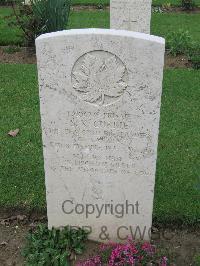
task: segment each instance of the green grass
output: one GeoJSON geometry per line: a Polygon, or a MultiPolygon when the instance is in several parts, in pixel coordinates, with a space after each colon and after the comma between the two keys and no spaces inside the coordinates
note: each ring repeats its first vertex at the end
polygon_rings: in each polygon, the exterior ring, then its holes
{"type": "Polygon", "coordinates": [[[194,15],[188,14],[173,14],[175,13],[168,14],[164,13],[166,14],[153,14],[152,18],[151,29],[151,33],[155,35],[161,36],[166,38],[169,33],[175,31],[173,32],[178,32],[180,28],[181,29],[185,31],[188,31],[193,40],[197,42],[200,42],[200,14],[192,14],[194,15]]]}
{"type": "Polygon", "coordinates": [[[109,14],[107,11],[98,11],[94,12],[86,11],[81,11],[77,12],[72,12],[70,17],[68,29],[69,28],[109,28],[110,21],[109,14]]]}
{"type": "MultiPolygon", "coordinates": [[[[151,28],[151,33],[160,36],[165,37],[170,33],[168,32],[177,31],[180,29],[187,30],[191,36],[194,41],[200,41],[200,14],[172,14],[174,13],[166,14],[156,14],[158,13],[152,15],[151,28]]],[[[83,28],[92,27],[109,28],[109,12],[105,11],[98,11],[94,12],[84,11],[77,12],[72,12],[69,23],[69,28],[83,28]]]]}
{"type": "Polygon", "coordinates": [[[36,67],[33,65],[0,65],[0,96],[1,94],[0,103],[1,108],[0,115],[0,132],[1,136],[0,149],[1,156],[0,163],[0,205],[17,206],[25,207],[44,206],[45,198],[44,176],[43,169],[43,163],[41,147],[42,144],[41,139],[40,125],[39,106],[38,92],[37,88],[36,67]],[[20,132],[18,137],[14,138],[7,136],[8,131],[19,128],[20,132]]]}
{"type": "Polygon", "coordinates": [[[200,107],[199,103],[200,99],[200,71],[188,70],[182,70],[169,70],[165,71],[165,75],[163,89],[162,106],[160,130],[158,155],[157,168],[157,174],[155,200],[155,210],[154,214],[160,221],[171,221],[179,219],[187,223],[194,221],[200,218],[200,153],[199,145],[200,141],[200,107]]]}
{"type": "Polygon", "coordinates": [[[12,14],[12,9],[10,8],[0,8],[0,45],[16,45],[20,44],[21,45],[23,41],[21,35],[21,31],[16,27],[12,27],[8,25],[8,19],[5,18],[9,16],[12,14]]]}
{"type": "MultiPolygon", "coordinates": [[[[73,0],[72,2],[73,4],[84,5],[109,5],[110,1],[108,0],[73,0]]],[[[161,6],[161,5],[170,3],[173,6],[181,6],[181,0],[154,0],[152,1],[153,5],[157,6],[161,6]]],[[[200,0],[195,0],[196,5],[200,5],[200,0]]]]}
{"type": "MultiPolygon", "coordinates": [[[[102,6],[106,5],[109,5],[110,3],[110,1],[108,0],[72,0],[72,4],[75,5],[100,5],[98,6],[104,5],[102,6]]],[[[160,6],[166,4],[171,4],[173,6],[181,6],[181,0],[153,0],[152,3],[155,6],[160,6]]],[[[200,4],[200,0],[195,0],[196,5],[199,6],[200,4]]]]}
{"type": "MultiPolygon", "coordinates": [[[[154,216],[159,222],[181,221],[191,224],[197,222],[200,216],[200,210],[199,206],[200,196],[200,192],[198,189],[198,179],[200,172],[196,172],[200,167],[200,152],[199,148],[200,138],[200,107],[199,103],[200,97],[200,70],[165,70],[162,102],[161,123],[159,142],[154,216]]],[[[0,164],[0,206],[10,207],[45,208],[45,194],[43,165],[38,93],[36,73],[36,69],[35,65],[16,65],[2,64],[0,67],[0,107],[0,151],[1,155],[0,164]],[[20,128],[20,134],[15,138],[11,138],[7,134],[10,130],[20,128]]]]}
{"type": "MultiPolygon", "coordinates": [[[[166,37],[169,32],[174,31],[178,31],[179,29],[188,30],[190,34],[194,41],[200,41],[200,14],[167,14],[152,14],[152,23],[151,30],[152,34],[160,36],[166,37]]],[[[93,12],[85,11],[80,11],[78,12],[72,12],[70,17],[69,26],[68,28],[85,28],[90,27],[109,28],[109,11],[97,11],[93,12]]],[[[18,37],[20,31],[16,28],[12,28],[7,25],[5,19],[3,21],[3,16],[10,14],[11,9],[7,8],[2,8],[4,9],[0,9],[0,45],[22,44],[22,38],[18,37]]]]}
{"type": "MultiPolygon", "coordinates": [[[[156,6],[160,6],[164,4],[169,4],[170,2],[171,6],[181,6],[182,1],[180,0],[152,0],[153,5],[156,6]]],[[[198,7],[200,4],[200,0],[195,0],[195,3],[198,7]]]]}

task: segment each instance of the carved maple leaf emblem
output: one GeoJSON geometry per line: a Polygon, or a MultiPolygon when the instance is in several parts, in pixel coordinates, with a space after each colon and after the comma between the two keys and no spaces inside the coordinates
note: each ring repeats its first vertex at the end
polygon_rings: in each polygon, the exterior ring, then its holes
{"type": "Polygon", "coordinates": [[[105,97],[113,98],[117,98],[122,95],[127,87],[126,83],[123,79],[126,69],[122,62],[118,60],[116,56],[108,53],[110,56],[104,59],[102,57],[89,54],[85,55],[81,65],[78,70],[72,73],[75,81],[73,88],[81,94],[81,98],[87,102],[94,103],[98,102],[99,105],[103,105],[105,101],[105,97]]]}

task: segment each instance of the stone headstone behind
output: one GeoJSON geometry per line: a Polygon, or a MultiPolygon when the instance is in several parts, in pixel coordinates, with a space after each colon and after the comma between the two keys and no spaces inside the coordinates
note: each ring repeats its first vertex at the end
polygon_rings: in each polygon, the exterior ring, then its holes
{"type": "MultiPolygon", "coordinates": [[[[88,226],[92,231],[90,238],[97,241],[110,240],[125,240],[128,235],[132,235],[139,229],[145,239],[149,239],[148,230],[151,228],[156,165],[161,97],[164,57],[164,40],[158,37],[125,31],[93,29],[84,29],[82,30],[72,30],[42,35],[36,41],[40,94],[40,99],[46,186],[48,218],[49,227],[57,227],[68,225],[83,227],[88,226]],[[107,235],[103,234],[105,228],[107,235]]],[[[137,232],[136,238],[140,238],[137,232]]]]}
{"type": "Polygon", "coordinates": [[[120,29],[138,32],[147,33],[149,34],[150,32],[151,12],[151,8],[152,0],[110,0],[110,27],[114,29],[120,29]]]}

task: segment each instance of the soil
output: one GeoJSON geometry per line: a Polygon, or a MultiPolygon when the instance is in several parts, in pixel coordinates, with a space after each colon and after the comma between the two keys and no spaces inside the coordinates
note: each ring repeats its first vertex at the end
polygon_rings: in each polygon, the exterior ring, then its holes
{"type": "MultiPolygon", "coordinates": [[[[36,57],[35,52],[33,49],[25,47],[17,48],[20,51],[13,52],[11,53],[6,51],[10,48],[8,47],[3,46],[1,47],[0,48],[0,63],[4,63],[21,64],[36,64],[36,57]]],[[[166,53],[165,60],[165,68],[191,68],[192,66],[193,65],[189,62],[187,57],[183,55],[179,55],[175,57],[171,56],[166,53]]]]}
{"type": "Polygon", "coordinates": [[[0,265],[2,266],[6,266],[23,265],[24,260],[20,253],[24,245],[25,237],[28,231],[28,226],[5,226],[1,225],[0,228],[0,265]]]}
{"type": "Polygon", "coordinates": [[[183,55],[179,55],[175,57],[171,55],[166,54],[165,57],[165,68],[192,68],[192,64],[191,63],[188,59],[187,56],[183,55]]]}
{"type": "Polygon", "coordinates": [[[3,46],[1,47],[0,48],[0,63],[4,63],[21,64],[36,64],[36,57],[35,52],[33,49],[25,47],[3,46]],[[7,52],[8,50],[13,48],[17,50],[16,52],[7,52]]]}
{"type": "MultiPolygon", "coordinates": [[[[24,264],[24,259],[21,254],[21,253],[26,243],[26,236],[29,230],[33,229],[38,223],[46,223],[47,219],[45,214],[36,212],[24,214],[26,212],[21,212],[15,211],[13,214],[11,209],[8,213],[8,211],[0,210],[0,266],[20,266],[24,264]]],[[[178,229],[174,227],[168,228],[157,227],[153,227],[152,242],[154,244],[160,249],[163,250],[166,255],[171,258],[175,265],[180,266],[185,266],[194,265],[192,263],[195,255],[200,254],[200,227],[192,228],[191,229],[187,228],[178,229]]],[[[86,250],[83,255],[76,258],[76,261],[83,260],[98,254],[98,243],[90,241],[86,242],[86,250]]],[[[77,265],[74,261],[71,265],[77,265]]]]}
{"type": "MultiPolygon", "coordinates": [[[[162,6],[164,7],[160,7],[160,10],[164,13],[179,13],[194,14],[200,13],[200,7],[195,7],[193,8],[188,10],[181,7],[168,7],[162,6]]],[[[158,9],[158,7],[153,7],[153,11],[154,10],[158,9]]]]}
{"type": "MultiPolygon", "coordinates": [[[[192,8],[188,10],[183,8],[179,6],[179,7],[163,5],[164,6],[158,7],[160,6],[152,6],[153,10],[155,10],[159,7],[162,12],[171,13],[190,13],[188,14],[196,13],[200,13],[200,7],[198,6],[192,8]]],[[[104,10],[109,10],[110,8],[110,6],[108,5],[97,5],[93,4],[95,5],[72,5],[71,8],[72,12],[73,10],[76,11],[85,10],[89,11],[104,10]]],[[[0,8],[5,8],[10,7],[12,6],[8,3],[6,4],[0,4],[0,8]]]]}
{"type": "MultiPolygon", "coordinates": [[[[181,7],[167,7],[163,6],[164,7],[154,7],[151,9],[155,12],[159,9],[161,12],[166,13],[184,13],[193,14],[200,13],[200,7],[195,7],[191,9],[187,10],[181,7]]],[[[73,11],[79,11],[83,10],[88,11],[107,10],[111,9],[110,8],[110,6],[92,5],[74,5],[76,6],[72,6],[71,9],[73,11]]]]}

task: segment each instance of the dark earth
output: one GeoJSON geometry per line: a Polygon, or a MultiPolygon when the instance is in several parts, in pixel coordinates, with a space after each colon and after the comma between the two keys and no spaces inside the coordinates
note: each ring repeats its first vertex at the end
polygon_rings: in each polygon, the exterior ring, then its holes
{"type": "MultiPolygon", "coordinates": [[[[159,8],[160,11],[166,13],[190,13],[200,13],[200,7],[198,6],[194,6],[194,7],[190,9],[186,9],[182,7],[176,7],[171,5],[166,2],[166,4],[164,4],[160,7],[159,8]]],[[[75,5],[71,6],[71,10],[77,11],[84,10],[90,11],[103,10],[109,10],[111,6],[107,5],[100,5],[102,4],[97,5],[93,4],[95,5],[75,5]]],[[[3,8],[12,7],[8,1],[8,5],[4,3],[3,6],[0,2],[0,7],[3,8]]],[[[157,12],[155,11],[159,9],[158,8],[157,6],[153,6],[152,9],[153,12],[157,12]]]]}
{"type": "MultiPolygon", "coordinates": [[[[29,64],[36,64],[36,57],[35,52],[33,48],[22,47],[18,48],[11,46],[10,47],[6,46],[0,46],[0,63],[29,64]],[[6,52],[10,49],[17,50],[16,52],[6,52]]],[[[192,66],[191,62],[188,61],[188,58],[184,55],[179,55],[175,57],[170,55],[166,53],[165,60],[165,68],[191,68],[192,66]]]]}
{"type": "MultiPolygon", "coordinates": [[[[0,266],[20,266],[24,264],[24,259],[21,254],[26,242],[25,238],[29,230],[32,230],[39,223],[46,223],[47,219],[45,213],[31,212],[32,213],[13,210],[8,210],[10,211],[0,210],[0,266]]],[[[193,262],[195,255],[200,254],[200,227],[182,228],[169,225],[165,228],[154,224],[152,238],[152,242],[167,255],[176,266],[184,266],[195,265],[193,262]]],[[[79,256],[71,265],[76,265],[76,261],[88,258],[98,253],[98,244],[89,240],[86,244],[86,250],[83,256],[79,256]]]]}

